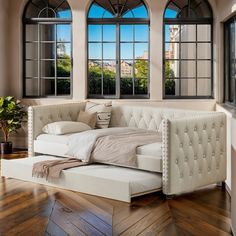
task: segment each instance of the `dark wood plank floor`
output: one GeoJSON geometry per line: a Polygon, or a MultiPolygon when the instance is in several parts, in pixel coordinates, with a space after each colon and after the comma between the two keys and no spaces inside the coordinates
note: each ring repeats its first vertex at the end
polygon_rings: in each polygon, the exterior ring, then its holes
{"type": "Polygon", "coordinates": [[[178,235],[182,236],[189,235],[209,236],[226,235],[231,235],[230,224],[230,198],[227,192],[216,186],[211,186],[194,192],[194,193],[178,196],[171,200],[165,200],[165,197],[160,193],[156,193],[133,199],[132,203],[130,204],[70,191],[62,190],[31,183],[25,182],[19,180],[0,178],[0,236],[10,235],[25,236],[49,235],[53,236],[76,235],[135,235],[150,235],[173,236],[178,235]]]}

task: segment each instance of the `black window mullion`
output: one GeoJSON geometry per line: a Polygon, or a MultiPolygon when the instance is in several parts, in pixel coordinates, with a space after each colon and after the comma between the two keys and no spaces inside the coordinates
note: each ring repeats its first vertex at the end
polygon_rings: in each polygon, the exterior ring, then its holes
{"type": "Polygon", "coordinates": [[[102,71],[101,75],[102,77],[101,86],[101,93],[103,97],[104,95],[104,66],[103,51],[103,37],[104,39],[103,35],[104,29],[103,24],[101,25],[102,29],[102,33],[101,37],[102,35],[101,42],[101,71],[102,69],[101,73],[102,71]]]}
{"type": "Polygon", "coordinates": [[[38,24],[38,96],[40,97],[42,93],[41,88],[41,59],[40,61],[41,57],[41,24],[38,24]]]}
{"type": "Polygon", "coordinates": [[[181,96],[181,83],[182,73],[181,75],[182,71],[182,58],[181,54],[182,40],[182,33],[181,35],[182,29],[182,24],[180,24],[179,27],[180,32],[179,37],[179,60],[180,58],[179,65],[179,77],[180,79],[178,80],[179,86],[179,96],[181,96]]]}
{"type": "Polygon", "coordinates": [[[116,97],[119,98],[121,97],[121,88],[120,90],[121,82],[121,73],[120,52],[120,25],[118,22],[116,25],[116,97]]]}
{"type": "Polygon", "coordinates": [[[133,61],[132,59],[133,63],[133,79],[132,77],[133,89],[132,87],[133,91],[133,95],[135,95],[135,64],[136,62],[135,57],[136,59],[135,50],[135,44],[136,46],[135,42],[136,44],[135,39],[135,27],[136,26],[132,25],[133,29],[133,61]]]}
{"type": "Polygon", "coordinates": [[[196,48],[196,53],[195,57],[196,55],[195,62],[195,68],[196,66],[195,70],[196,68],[195,74],[196,72],[196,96],[198,96],[198,34],[197,23],[196,26],[196,33],[195,31],[196,35],[196,46],[195,44],[196,48]]]}
{"type": "Polygon", "coordinates": [[[54,45],[55,43],[54,47],[55,51],[54,59],[55,57],[55,62],[54,66],[55,68],[54,72],[55,76],[54,87],[55,85],[55,89],[54,93],[55,91],[55,96],[57,96],[57,67],[58,69],[57,62],[58,64],[57,58],[58,60],[57,55],[57,45],[58,41],[57,34],[57,26],[58,26],[56,23],[54,27],[55,31],[54,33],[56,34],[54,35],[55,39],[56,39],[54,45]]]}

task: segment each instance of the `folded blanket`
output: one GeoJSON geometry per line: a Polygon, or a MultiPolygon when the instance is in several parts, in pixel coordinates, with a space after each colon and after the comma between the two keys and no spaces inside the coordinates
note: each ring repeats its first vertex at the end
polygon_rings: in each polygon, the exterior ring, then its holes
{"type": "Polygon", "coordinates": [[[57,179],[60,177],[61,171],[67,169],[80,166],[89,165],[77,159],[73,159],[67,158],[65,159],[59,160],[55,160],[38,162],[33,165],[32,174],[33,177],[43,178],[50,179],[57,179]]]}
{"type": "Polygon", "coordinates": [[[94,146],[91,156],[91,162],[103,163],[120,165],[130,167],[137,167],[137,162],[136,149],[137,147],[161,141],[161,135],[156,132],[150,131],[141,130],[137,131],[131,131],[124,133],[120,134],[110,135],[98,138],[94,146]]]}

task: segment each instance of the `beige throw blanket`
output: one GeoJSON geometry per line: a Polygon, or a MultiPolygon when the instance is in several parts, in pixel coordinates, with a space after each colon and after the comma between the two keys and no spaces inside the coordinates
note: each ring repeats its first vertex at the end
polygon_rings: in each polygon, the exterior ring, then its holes
{"type": "Polygon", "coordinates": [[[77,159],[73,159],[67,158],[66,159],[58,160],[54,160],[38,162],[33,165],[32,174],[33,177],[43,178],[50,179],[57,179],[60,177],[61,171],[67,169],[76,167],[81,166],[87,165],[87,163],[85,163],[77,159]]]}
{"type": "Polygon", "coordinates": [[[137,131],[132,131],[125,133],[114,135],[110,135],[98,138],[94,146],[93,151],[91,155],[91,162],[103,163],[120,165],[130,167],[137,167],[136,148],[144,145],[161,141],[161,136],[157,132],[141,130],[137,131]]]}

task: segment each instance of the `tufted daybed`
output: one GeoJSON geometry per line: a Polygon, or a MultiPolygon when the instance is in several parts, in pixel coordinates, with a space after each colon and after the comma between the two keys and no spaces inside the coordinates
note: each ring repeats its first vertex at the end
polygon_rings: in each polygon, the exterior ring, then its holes
{"type": "Polygon", "coordinates": [[[65,156],[68,147],[67,142],[68,135],[64,135],[60,137],[53,137],[42,134],[42,127],[50,122],[71,120],[75,121],[79,111],[85,108],[86,102],[76,103],[53,105],[35,106],[29,108],[29,128],[28,132],[29,156],[33,156],[37,153],[45,154],[42,156],[29,158],[28,160],[18,160],[8,161],[4,160],[2,164],[2,175],[6,176],[50,185],[129,202],[132,197],[156,191],[162,189],[165,195],[174,195],[195,190],[197,188],[211,184],[225,181],[226,177],[226,121],[224,113],[214,112],[204,112],[185,110],[170,109],[130,105],[114,105],[112,108],[112,115],[110,127],[136,127],[144,129],[158,131],[162,122],[162,143],[154,143],[150,145],[143,146],[137,149],[138,170],[128,168],[98,164],[90,166],[81,167],[63,171],[62,178],[54,183],[49,183],[43,180],[31,177],[31,170],[33,163],[42,160],[56,158],[55,156],[65,156]],[[22,168],[21,174],[17,169],[22,168]]]}

